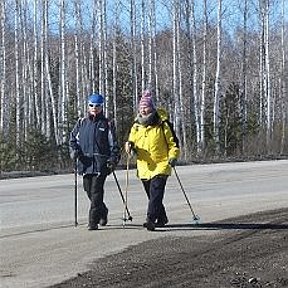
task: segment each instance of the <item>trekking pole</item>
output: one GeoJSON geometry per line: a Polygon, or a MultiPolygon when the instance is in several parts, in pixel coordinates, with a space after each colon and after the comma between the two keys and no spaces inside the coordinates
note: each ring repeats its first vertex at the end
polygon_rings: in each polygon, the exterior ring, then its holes
{"type": "Polygon", "coordinates": [[[190,209],[193,216],[193,221],[199,222],[200,218],[199,216],[195,214],[191,204],[187,196],[183,186],[181,182],[175,167],[173,167],[174,172],[180,186],[185,198],[188,205],[190,209]]]}
{"type": "Polygon", "coordinates": [[[114,177],[116,184],[118,188],[119,193],[123,202],[123,203],[125,206],[126,211],[128,215],[128,219],[123,219],[123,221],[128,221],[126,220],[132,221],[132,219],[133,219],[127,206],[128,205],[125,205],[125,199],[121,188],[117,178],[116,175],[115,171],[112,172],[112,173],[114,177]]]}
{"type": "Polygon", "coordinates": [[[77,157],[74,162],[74,226],[77,227],[78,223],[78,179],[77,166],[78,162],[77,157]]]}
{"type": "Polygon", "coordinates": [[[127,218],[126,213],[128,209],[127,203],[128,199],[128,193],[129,177],[129,162],[130,158],[129,154],[127,154],[127,158],[126,173],[126,179],[125,196],[124,206],[123,217],[123,224],[124,226],[127,218]]]}

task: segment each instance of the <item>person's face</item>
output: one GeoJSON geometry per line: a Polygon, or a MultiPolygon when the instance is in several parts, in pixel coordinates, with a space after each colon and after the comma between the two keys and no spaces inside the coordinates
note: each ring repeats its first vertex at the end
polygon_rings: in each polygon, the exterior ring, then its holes
{"type": "Polygon", "coordinates": [[[99,104],[95,104],[89,103],[88,105],[88,109],[89,113],[93,115],[94,116],[95,116],[101,112],[103,108],[103,105],[99,104]]]}
{"type": "Polygon", "coordinates": [[[145,107],[141,107],[140,106],[139,111],[142,116],[146,116],[152,112],[152,108],[149,106],[145,107]]]}

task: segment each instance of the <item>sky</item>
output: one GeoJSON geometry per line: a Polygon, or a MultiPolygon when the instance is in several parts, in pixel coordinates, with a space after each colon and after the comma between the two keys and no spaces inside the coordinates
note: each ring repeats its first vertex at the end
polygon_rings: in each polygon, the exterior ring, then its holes
{"type": "MultiPolygon", "coordinates": [[[[242,26],[243,12],[243,6],[244,0],[222,0],[223,19],[222,23],[225,30],[231,32],[233,32],[237,26],[242,26]]],[[[125,32],[130,33],[130,0],[106,0],[107,6],[107,21],[108,25],[112,25],[115,20],[115,10],[118,4],[119,20],[124,31],[125,32]]],[[[156,25],[157,31],[163,30],[167,27],[172,27],[172,12],[173,10],[172,5],[174,0],[155,0],[156,12],[156,25]]],[[[61,0],[48,0],[49,6],[49,22],[52,33],[57,33],[59,29],[59,4],[61,0]]],[[[248,0],[249,9],[248,22],[250,29],[256,29],[259,27],[258,12],[258,0],[248,0]]],[[[92,22],[93,0],[79,0],[82,4],[83,22],[85,26],[91,28],[92,22]]],[[[271,28],[279,22],[281,18],[282,0],[269,0],[273,8],[270,12],[270,22],[271,28]]],[[[67,27],[72,29],[75,27],[74,8],[74,0],[65,0],[67,5],[67,14],[66,18],[67,22],[67,27]]],[[[208,16],[210,22],[216,23],[217,19],[217,10],[218,0],[207,0],[208,16]]],[[[201,25],[203,18],[203,0],[195,0],[195,11],[197,26],[201,25]]],[[[137,19],[138,31],[140,33],[141,11],[141,4],[142,0],[136,0],[137,19]]],[[[6,0],[6,8],[10,13],[12,21],[14,21],[13,14],[16,0],[6,0]]],[[[34,0],[20,0],[27,3],[24,7],[30,7],[30,17],[29,21],[33,21],[33,8],[34,0]]],[[[284,0],[285,4],[285,17],[287,23],[288,21],[288,0],[284,0]]],[[[145,0],[144,2],[147,6],[150,0],[145,0]]],[[[180,3],[185,3],[185,1],[181,0],[180,3]]],[[[40,2],[44,0],[42,0],[35,0],[40,2]]]]}

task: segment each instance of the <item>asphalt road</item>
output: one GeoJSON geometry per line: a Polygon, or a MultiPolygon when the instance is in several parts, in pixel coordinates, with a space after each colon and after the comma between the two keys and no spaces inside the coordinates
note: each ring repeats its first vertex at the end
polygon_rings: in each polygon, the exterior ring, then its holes
{"type": "MultiPolygon", "coordinates": [[[[123,224],[123,206],[113,176],[109,177],[106,184],[106,193],[105,200],[110,210],[109,225],[98,231],[87,231],[87,220],[88,202],[82,190],[81,178],[79,181],[79,226],[74,228],[74,178],[72,174],[66,175],[26,178],[0,181],[1,229],[0,239],[1,243],[1,264],[0,277],[1,288],[36,287],[40,288],[55,284],[88,270],[94,260],[104,256],[116,254],[126,248],[146,241],[169,236],[188,237],[210,236],[217,232],[200,229],[185,229],[185,225],[193,223],[192,215],[174,174],[169,179],[165,199],[167,211],[170,220],[169,227],[155,232],[148,232],[141,227],[145,217],[147,200],[133,169],[129,174],[128,205],[134,221],[123,224]]],[[[256,212],[288,207],[288,160],[258,162],[187,166],[176,167],[182,183],[195,211],[200,217],[200,223],[206,223],[256,212]]],[[[125,191],[126,171],[117,171],[118,180],[125,191]]]]}

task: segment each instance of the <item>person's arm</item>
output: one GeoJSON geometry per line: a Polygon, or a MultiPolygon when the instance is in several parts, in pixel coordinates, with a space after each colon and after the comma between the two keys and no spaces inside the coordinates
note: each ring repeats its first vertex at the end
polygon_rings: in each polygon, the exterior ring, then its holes
{"type": "Polygon", "coordinates": [[[136,155],[135,143],[136,137],[136,130],[134,126],[134,124],[131,129],[128,137],[128,141],[125,144],[125,149],[126,153],[131,155],[132,156],[136,155]]]}
{"type": "Polygon", "coordinates": [[[120,149],[118,143],[116,132],[116,129],[114,124],[112,120],[109,124],[108,139],[110,150],[110,156],[109,161],[114,162],[116,166],[120,160],[120,149]]]}
{"type": "Polygon", "coordinates": [[[79,137],[80,123],[81,119],[79,119],[75,125],[73,129],[70,134],[69,143],[69,150],[71,159],[75,159],[79,156],[81,152],[81,148],[79,145],[79,137]]]}

